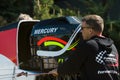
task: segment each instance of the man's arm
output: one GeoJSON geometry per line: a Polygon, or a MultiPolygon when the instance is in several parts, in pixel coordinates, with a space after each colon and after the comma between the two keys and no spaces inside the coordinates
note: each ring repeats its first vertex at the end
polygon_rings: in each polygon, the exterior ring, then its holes
{"type": "Polygon", "coordinates": [[[83,45],[78,46],[78,48],[74,51],[71,53],[70,54],[67,60],[61,64],[59,65],[57,70],[58,74],[71,74],[80,73],[80,71],[88,56],[91,50],[89,45],[85,44],[83,45]]]}

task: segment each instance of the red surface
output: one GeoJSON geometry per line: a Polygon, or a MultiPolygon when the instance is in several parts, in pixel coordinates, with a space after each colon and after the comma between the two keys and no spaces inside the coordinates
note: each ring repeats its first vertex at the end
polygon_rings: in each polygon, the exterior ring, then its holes
{"type": "Polygon", "coordinates": [[[16,54],[16,33],[17,29],[15,28],[13,29],[2,31],[0,33],[0,54],[2,54],[7,57],[15,63],[17,62],[16,59],[17,55],[16,54]]]}

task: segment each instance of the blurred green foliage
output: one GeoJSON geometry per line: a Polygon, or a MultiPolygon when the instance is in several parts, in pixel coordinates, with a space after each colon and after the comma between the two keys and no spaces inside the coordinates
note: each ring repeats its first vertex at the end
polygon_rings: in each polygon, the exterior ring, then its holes
{"type": "Polygon", "coordinates": [[[54,4],[54,0],[34,0],[34,10],[33,15],[34,13],[34,19],[38,19],[42,20],[52,18],[63,16],[68,16],[72,15],[73,16],[74,15],[75,17],[76,14],[74,10],[71,10],[67,8],[68,9],[62,9],[56,5],[54,4]]]}

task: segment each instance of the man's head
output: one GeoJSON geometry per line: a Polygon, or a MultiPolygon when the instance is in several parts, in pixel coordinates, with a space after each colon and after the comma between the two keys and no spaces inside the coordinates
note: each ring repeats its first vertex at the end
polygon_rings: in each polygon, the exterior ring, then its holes
{"type": "Polygon", "coordinates": [[[88,16],[84,16],[82,20],[82,35],[84,40],[90,39],[91,37],[96,36],[101,36],[104,28],[104,22],[102,18],[98,15],[86,15],[88,16]]]}

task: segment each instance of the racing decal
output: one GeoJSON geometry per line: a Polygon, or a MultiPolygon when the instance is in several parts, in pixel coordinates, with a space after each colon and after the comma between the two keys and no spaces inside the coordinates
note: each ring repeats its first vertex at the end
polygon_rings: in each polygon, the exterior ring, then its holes
{"type": "Polygon", "coordinates": [[[50,33],[54,33],[59,29],[57,28],[46,28],[44,29],[38,29],[34,31],[34,34],[43,34],[50,33]]]}
{"type": "MultiPolygon", "coordinates": [[[[79,32],[81,28],[80,25],[81,27],[81,23],[74,31],[69,40],[67,44],[66,42],[66,46],[65,44],[64,48],[60,49],[62,50],[56,51],[47,51],[41,50],[37,50],[37,55],[40,56],[50,56],[48,57],[52,56],[50,57],[58,56],[62,54],[66,51],[67,51],[67,50],[70,46],[78,32],[79,32]]],[[[38,42],[39,45],[45,40],[38,42]]],[[[57,40],[58,40],[58,39],[57,38],[57,40]]],[[[62,40],[62,42],[63,42],[63,41],[62,40]]]]}
{"type": "Polygon", "coordinates": [[[96,62],[100,64],[105,64],[104,61],[104,57],[103,59],[105,52],[106,54],[106,50],[104,51],[99,52],[99,54],[97,54],[96,58],[96,62]]]}
{"type": "MultiPolygon", "coordinates": [[[[64,45],[68,44],[67,43],[67,42],[59,38],[58,38],[51,36],[47,36],[41,39],[37,42],[37,46],[40,46],[43,42],[44,44],[44,46],[48,46],[53,45],[60,46],[58,47],[64,48],[64,45]]],[[[77,40],[77,41],[70,45],[70,47],[66,50],[72,50],[70,49],[75,50],[75,48],[74,47],[78,44],[79,40],[77,40]]]]}
{"type": "Polygon", "coordinates": [[[107,51],[105,50],[100,52],[99,52],[96,57],[96,62],[100,64],[104,64],[103,65],[107,64],[107,66],[118,66],[118,63],[116,63],[118,59],[118,56],[112,53],[107,53],[107,51]]]}
{"type": "Polygon", "coordinates": [[[118,55],[114,54],[114,51],[113,51],[110,53],[109,53],[105,50],[103,50],[99,52],[96,56],[95,61],[100,64],[104,66],[105,68],[106,69],[98,70],[98,74],[112,73],[113,74],[120,74],[118,72],[112,69],[112,67],[117,68],[118,66],[118,62],[117,64],[118,60],[117,62],[118,58],[118,55]]]}

